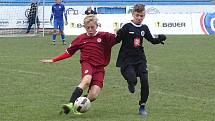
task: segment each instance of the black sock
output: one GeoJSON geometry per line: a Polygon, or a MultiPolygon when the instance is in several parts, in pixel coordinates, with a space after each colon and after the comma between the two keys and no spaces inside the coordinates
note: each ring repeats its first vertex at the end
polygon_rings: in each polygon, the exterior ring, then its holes
{"type": "Polygon", "coordinates": [[[74,105],[75,100],[82,95],[83,91],[84,90],[79,87],[76,87],[72,94],[72,95],[69,102],[73,103],[74,105]]]}

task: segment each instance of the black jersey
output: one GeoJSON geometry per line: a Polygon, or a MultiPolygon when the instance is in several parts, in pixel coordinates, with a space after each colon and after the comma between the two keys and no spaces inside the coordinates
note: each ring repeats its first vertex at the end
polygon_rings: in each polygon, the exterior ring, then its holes
{"type": "Polygon", "coordinates": [[[158,44],[162,42],[164,38],[159,38],[161,37],[155,38],[153,37],[147,25],[142,24],[138,25],[134,24],[131,20],[131,22],[124,25],[117,33],[117,40],[118,42],[122,41],[122,44],[120,48],[118,56],[116,65],[117,67],[121,67],[129,65],[133,65],[138,64],[143,62],[146,63],[147,61],[145,56],[143,42],[143,38],[144,38],[153,44],[158,44]]]}

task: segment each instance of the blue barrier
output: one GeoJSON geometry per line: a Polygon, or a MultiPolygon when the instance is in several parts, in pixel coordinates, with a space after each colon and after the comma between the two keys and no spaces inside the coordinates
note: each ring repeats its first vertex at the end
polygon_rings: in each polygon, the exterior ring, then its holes
{"type": "MultiPolygon", "coordinates": [[[[63,0],[61,1],[67,5],[78,6],[118,6],[133,5],[137,3],[142,3],[148,5],[210,5],[214,4],[213,1],[214,0],[63,0]]],[[[0,6],[4,5],[13,5],[11,6],[24,5],[28,4],[32,1],[30,0],[0,0],[0,6]]],[[[45,0],[45,5],[50,5],[54,4],[54,0],[45,0]]],[[[42,1],[44,0],[40,0],[40,3],[44,2],[42,1]]]]}

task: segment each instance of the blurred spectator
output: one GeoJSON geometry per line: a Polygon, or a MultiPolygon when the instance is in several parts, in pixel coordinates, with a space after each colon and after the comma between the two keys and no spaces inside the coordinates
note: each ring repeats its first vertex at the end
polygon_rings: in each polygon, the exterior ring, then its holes
{"type": "Polygon", "coordinates": [[[28,25],[29,23],[27,30],[26,34],[27,33],[29,33],[32,25],[36,23],[37,28],[39,29],[40,24],[39,21],[37,13],[38,7],[38,3],[39,2],[35,1],[32,0],[31,6],[29,11],[28,18],[28,25]]]}
{"type": "Polygon", "coordinates": [[[90,8],[89,6],[85,12],[86,15],[93,14],[97,14],[97,12],[92,10],[91,6],[90,8]]]}

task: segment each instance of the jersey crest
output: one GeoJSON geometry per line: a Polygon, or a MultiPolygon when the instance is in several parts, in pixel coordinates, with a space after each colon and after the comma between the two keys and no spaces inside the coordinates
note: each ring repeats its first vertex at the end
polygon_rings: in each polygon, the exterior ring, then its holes
{"type": "Polygon", "coordinates": [[[145,31],[141,31],[141,36],[144,36],[145,35],[145,31]]]}
{"type": "Polygon", "coordinates": [[[102,41],[101,38],[98,38],[97,41],[99,43],[102,41]]]}

